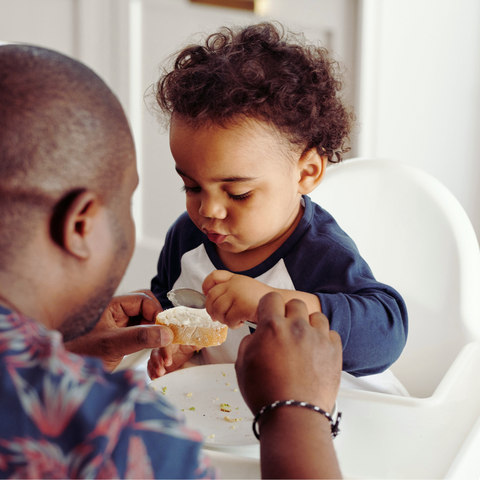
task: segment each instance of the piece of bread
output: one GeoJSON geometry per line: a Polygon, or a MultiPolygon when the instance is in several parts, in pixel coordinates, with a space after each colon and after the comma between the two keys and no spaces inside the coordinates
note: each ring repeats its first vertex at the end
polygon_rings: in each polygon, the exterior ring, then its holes
{"type": "Polygon", "coordinates": [[[189,345],[193,345],[199,348],[221,345],[226,339],[228,331],[227,326],[217,321],[213,321],[205,309],[197,309],[181,306],[165,310],[157,315],[156,320],[156,324],[164,325],[170,328],[174,334],[173,344],[189,345]]]}

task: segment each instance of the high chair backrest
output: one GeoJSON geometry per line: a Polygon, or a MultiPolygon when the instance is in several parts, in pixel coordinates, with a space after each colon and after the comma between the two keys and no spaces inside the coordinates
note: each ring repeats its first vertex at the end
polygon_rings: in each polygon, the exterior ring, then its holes
{"type": "Polygon", "coordinates": [[[431,396],[461,348],[468,342],[480,339],[480,250],[474,230],[464,210],[450,191],[434,177],[405,163],[388,160],[358,158],[328,167],[324,180],[309,197],[334,216],[340,226],[356,243],[361,254],[369,264],[377,280],[390,285],[399,291],[406,302],[409,314],[409,333],[406,347],[399,360],[392,366],[392,370],[413,396],[422,397],[431,396]]]}

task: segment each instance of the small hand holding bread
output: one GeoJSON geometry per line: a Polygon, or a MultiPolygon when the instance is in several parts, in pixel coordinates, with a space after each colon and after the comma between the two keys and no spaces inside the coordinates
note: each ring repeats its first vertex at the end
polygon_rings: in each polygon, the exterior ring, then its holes
{"type": "Polygon", "coordinates": [[[164,325],[170,328],[174,335],[173,344],[188,345],[193,345],[199,348],[221,345],[226,339],[228,331],[228,327],[212,319],[205,309],[198,309],[180,306],[163,311],[156,316],[156,324],[164,325]]]}

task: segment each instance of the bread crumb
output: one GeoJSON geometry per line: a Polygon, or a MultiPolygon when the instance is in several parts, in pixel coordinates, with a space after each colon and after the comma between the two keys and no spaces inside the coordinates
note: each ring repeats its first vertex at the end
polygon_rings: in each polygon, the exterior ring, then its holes
{"type": "Polygon", "coordinates": [[[166,395],[167,387],[163,387],[162,390],[163,395],[166,395]]]}
{"type": "Polygon", "coordinates": [[[193,395],[193,393],[189,392],[191,393],[187,393],[186,396],[187,397],[192,397],[193,395]]]}
{"type": "Polygon", "coordinates": [[[231,406],[228,404],[224,403],[220,405],[220,407],[221,411],[226,412],[231,412],[231,406]]]}
{"type": "Polygon", "coordinates": [[[225,416],[224,419],[225,420],[232,423],[241,421],[241,418],[232,418],[228,416],[225,416]]]}
{"type": "Polygon", "coordinates": [[[230,428],[230,429],[234,430],[235,428],[235,427],[233,424],[230,428]]]}
{"type": "Polygon", "coordinates": [[[226,375],[225,372],[222,372],[222,374],[225,378],[226,375]]]}
{"type": "Polygon", "coordinates": [[[232,391],[237,392],[238,392],[238,389],[236,388],[232,391]]]}
{"type": "Polygon", "coordinates": [[[229,384],[227,381],[226,386],[230,386],[230,382],[229,384]]]}
{"type": "Polygon", "coordinates": [[[212,440],[215,436],[215,434],[212,434],[207,437],[208,438],[212,438],[212,440]]]}
{"type": "Polygon", "coordinates": [[[190,407],[189,410],[191,411],[195,411],[195,407],[190,407]]]}

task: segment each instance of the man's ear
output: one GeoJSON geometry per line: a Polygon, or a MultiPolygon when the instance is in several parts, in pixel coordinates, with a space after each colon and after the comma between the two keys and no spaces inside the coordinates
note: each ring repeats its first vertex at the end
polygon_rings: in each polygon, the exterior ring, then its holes
{"type": "Polygon", "coordinates": [[[100,210],[101,203],[98,195],[91,191],[85,190],[75,190],[66,195],[56,206],[51,219],[50,229],[53,240],[62,248],[71,254],[81,259],[88,259],[92,251],[89,245],[89,237],[100,210]]]}
{"type": "Polygon", "coordinates": [[[319,155],[316,148],[312,148],[303,154],[299,160],[298,166],[299,170],[299,193],[304,194],[308,194],[314,190],[321,182],[325,174],[327,163],[327,157],[319,155]]]}

